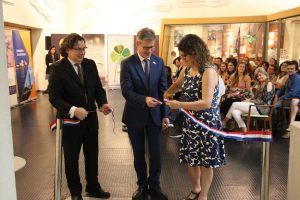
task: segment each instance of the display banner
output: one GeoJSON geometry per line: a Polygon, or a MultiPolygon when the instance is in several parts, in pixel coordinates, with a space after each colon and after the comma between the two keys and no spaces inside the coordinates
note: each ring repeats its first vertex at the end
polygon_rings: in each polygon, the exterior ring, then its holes
{"type": "Polygon", "coordinates": [[[8,29],[5,29],[4,31],[5,43],[6,47],[7,65],[8,74],[9,92],[10,106],[14,106],[18,104],[17,95],[16,75],[15,70],[14,56],[13,45],[12,34],[12,30],[8,29]]]}
{"type": "Polygon", "coordinates": [[[108,72],[108,84],[109,88],[120,88],[120,65],[122,61],[134,53],[134,36],[126,35],[108,35],[107,38],[107,52],[108,72]]]}
{"type": "Polygon", "coordinates": [[[99,76],[104,87],[106,85],[106,81],[107,73],[105,69],[105,35],[103,34],[82,34],[82,36],[85,40],[85,41],[87,48],[85,53],[85,57],[90,59],[94,60],[97,66],[99,76]]]}
{"type": "Polygon", "coordinates": [[[31,50],[31,46],[30,31],[24,30],[13,30],[12,33],[14,56],[14,58],[16,71],[16,75],[18,92],[18,99],[19,103],[30,100],[36,98],[36,94],[34,80],[33,68],[33,64],[31,50]]]}

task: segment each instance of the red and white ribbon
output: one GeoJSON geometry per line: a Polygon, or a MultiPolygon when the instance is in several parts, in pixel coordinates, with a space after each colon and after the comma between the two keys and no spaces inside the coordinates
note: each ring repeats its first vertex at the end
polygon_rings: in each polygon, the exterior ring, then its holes
{"type": "MultiPolygon", "coordinates": [[[[75,126],[79,124],[80,122],[80,120],[72,119],[66,118],[68,119],[63,119],[63,125],[66,126],[75,126]]],[[[55,132],[53,131],[56,130],[57,125],[56,121],[57,123],[57,120],[53,120],[50,125],[50,128],[51,132],[55,132]]]]}
{"type": "MultiPolygon", "coordinates": [[[[75,119],[74,119],[67,118],[63,119],[63,126],[75,126],[79,125],[80,121],[81,120],[75,119]]],[[[57,126],[56,122],[58,121],[54,120],[50,123],[50,128],[51,132],[54,132],[55,131],[57,126]]],[[[115,130],[115,117],[114,110],[115,109],[111,108],[112,120],[114,125],[113,127],[113,131],[116,135],[115,130]]],[[[97,112],[95,111],[88,111],[89,113],[93,112],[97,112]]]]}
{"type": "Polygon", "coordinates": [[[226,132],[213,128],[210,127],[198,119],[193,116],[189,111],[184,109],[180,109],[181,113],[182,112],[188,117],[195,123],[199,125],[203,128],[214,133],[215,135],[225,137],[223,138],[228,138],[241,141],[252,141],[271,142],[272,140],[272,132],[268,130],[262,131],[257,131],[237,132],[226,132]]]}

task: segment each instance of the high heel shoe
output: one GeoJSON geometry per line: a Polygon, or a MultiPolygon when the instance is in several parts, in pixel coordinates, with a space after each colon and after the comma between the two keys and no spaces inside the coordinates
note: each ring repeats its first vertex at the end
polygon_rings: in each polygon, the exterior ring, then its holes
{"type": "Polygon", "coordinates": [[[182,200],[197,200],[200,194],[200,192],[197,193],[192,191],[188,194],[189,195],[182,200]]]}

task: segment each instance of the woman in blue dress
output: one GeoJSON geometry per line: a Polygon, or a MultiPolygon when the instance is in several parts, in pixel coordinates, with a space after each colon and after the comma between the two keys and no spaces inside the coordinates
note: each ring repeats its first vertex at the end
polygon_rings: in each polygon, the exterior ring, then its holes
{"type": "MultiPolygon", "coordinates": [[[[173,94],[180,89],[182,89],[182,96],[180,101],[172,100],[166,100],[166,104],[172,109],[184,109],[189,111],[197,119],[201,121],[210,127],[216,129],[221,129],[220,113],[217,102],[218,98],[218,75],[214,68],[210,66],[208,61],[209,51],[204,41],[196,35],[192,34],[188,34],[179,42],[178,47],[181,58],[188,67],[182,71],[179,77],[164,94],[165,99],[171,98],[173,94]]],[[[213,168],[217,168],[225,163],[225,157],[224,142],[223,138],[202,127],[193,121],[186,115],[184,116],[181,141],[179,153],[179,162],[187,165],[187,170],[191,180],[192,186],[191,192],[183,199],[188,200],[207,200],[208,193],[213,177],[213,168]]]]}

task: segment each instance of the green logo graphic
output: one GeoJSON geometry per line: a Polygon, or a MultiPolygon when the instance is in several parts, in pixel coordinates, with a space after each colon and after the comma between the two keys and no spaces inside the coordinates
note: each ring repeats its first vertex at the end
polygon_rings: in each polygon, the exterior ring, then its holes
{"type": "Polygon", "coordinates": [[[116,82],[117,73],[120,73],[120,64],[123,60],[131,55],[130,51],[129,49],[124,47],[125,46],[120,44],[115,46],[113,51],[110,53],[110,57],[112,61],[116,63],[115,68],[114,78],[114,82],[116,82]]]}

